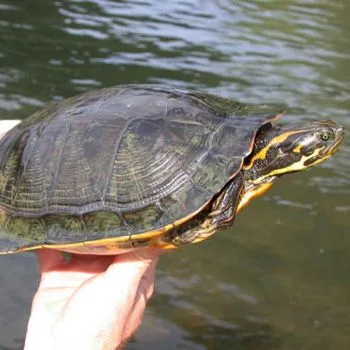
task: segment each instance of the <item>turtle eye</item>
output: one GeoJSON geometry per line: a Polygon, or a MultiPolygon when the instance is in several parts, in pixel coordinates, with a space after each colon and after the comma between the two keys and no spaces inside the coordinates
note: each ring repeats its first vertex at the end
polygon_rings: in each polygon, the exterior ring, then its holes
{"type": "Polygon", "coordinates": [[[332,131],[328,130],[322,130],[324,131],[320,131],[317,135],[320,140],[324,142],[330,141],[334,139],[334,133],[332,131]]]}

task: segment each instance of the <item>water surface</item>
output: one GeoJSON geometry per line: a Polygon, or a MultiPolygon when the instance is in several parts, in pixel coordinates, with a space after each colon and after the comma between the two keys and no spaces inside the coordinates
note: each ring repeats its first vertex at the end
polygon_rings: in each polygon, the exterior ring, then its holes
{"type": "MultiPolygon", "coordinates": [[[[329,118],[344,125],[349,135],[350,83],[350,3],[346,0],[329,1],[321,0],[230,1],[226,0],[137,0],[119,1],[97,0],[84,1],[4,0],[0,6],[0,118],[24,118],[45,103],[95,88],[127,83],[161,83],[208,92],[249,103],[276,103],[285,105],[289,112],[283,122],[291,122],[329,118]]],[[[240,349],[244,350],[285,349],[348,349],[350,342],[350,221],[350,141],[347,137],[342,151],[329,161],[309,171],[280,179],[269,193],[253,203],[239,215],[233,228],[200,245],[188,247],[164,257],[159,265],[156,294],[148,310],[142,327],[127,349],[240,349]]],[[[0,285],[0,349],[21,349],[31,300],[38,278],[34,256],[29,254],[1,258],[0,285]]]]}

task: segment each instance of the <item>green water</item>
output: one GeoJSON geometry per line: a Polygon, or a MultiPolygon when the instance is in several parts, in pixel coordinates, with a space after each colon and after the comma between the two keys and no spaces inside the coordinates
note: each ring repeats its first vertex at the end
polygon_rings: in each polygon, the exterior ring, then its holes
{"type": "MultiPolygon", "coordinates": [[[[341,152],[329,161],[309,171],[280,179],[268,194],[253,203],[238,216],[233,228],[200,245],[188,247],[164,257],[159,265],[156,293],[147,311],[142,327],[127,349],[203,349],[268,350],[330,349],[345,350],[350,348],[350,134],[350,2],[346,0],[272,0],[268,1],[190,0],[135,0],[125,1],[97,0],[85,1],[3,0],[0,5],[0,114],[3,119],[23,118],[48,101],[61,99],[89,89],[127,83],[161,83],[204,91],[250,103],[280,103],[290,110],[284,122],[329,118],[344,125],[348,134],[341,152]]],[[[0,349],[21,349],[31,300],[37,282],[36,261],[32,254],[23,254],[9,257],[1,257],[0,280],[0,349]]]]}

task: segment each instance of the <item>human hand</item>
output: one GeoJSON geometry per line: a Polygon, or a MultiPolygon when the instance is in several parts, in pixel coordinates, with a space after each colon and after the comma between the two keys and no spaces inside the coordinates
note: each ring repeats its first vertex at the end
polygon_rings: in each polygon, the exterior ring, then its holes
{"type": "Polygon", "coordinates": [[[26,336],[25,350],[39,349],[62,350],[114,350],[121,347],[132,336],[139,326],[144,313],[146,304],[154,291],[154,283],[155,267],[161,252],[148,248],[144,248],[127,253],[113,256],[98,256],[73,254],[68,259],[59,251],[44,249],[37,251],[41,275],[41,281],[34,298],[26,336]]]}

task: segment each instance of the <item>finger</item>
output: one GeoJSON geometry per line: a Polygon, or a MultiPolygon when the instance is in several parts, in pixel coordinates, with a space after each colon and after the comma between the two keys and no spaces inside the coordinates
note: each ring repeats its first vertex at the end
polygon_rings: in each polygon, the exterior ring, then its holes
{"type": "Polygon", "coordinates": [[[57,334],[62,334],[71,330],[76,337],[82,336],[76,328],[77,319],[80,319],[80,324],[84,324],[83,329],[84,334],[99,334],[99,336],[105,343],[113,343],[125,338],[124,334],[130,334],[139,326],[145,309],[146,303],[153,290],[154,272],[159,254],[149,254],[147,253],[144,260],[137,259],[131,260],[133,255],[114,257],[114,263],[102,274],[93,279],[85,282],[79,289],[79,293],[75,293],[64,309],[62,315],[64,322],[60,322],[56,329],[57,334]],[[83,320],[87,320],[86,324],[83,320]]]}
{"type": "Polygon", "coordinates": [[[35,252],[38,258],[38,259],[40,271],[41,273],[45,272],[50,271],[60,266],[65,262],[64,257],[61,252],[57,251],[58,250],[46,249],[40,249],[35,252]]]}
{"type": "Polygon", "coordinates": [[[132,308],[130,309],[130,313],[125,324],[124,329],[122,334],[122,338],[125,342],[134,334],[141,324],[142,319],[146,308],[147,303],[151,297],[154,291],[155,277],[155,272],[156,268],[157,260],[153,260],[151,264],[148,267],[141,279],[132,308]]]}
{"type": "Polygon", "coordinates": [[[132,256],[133,259],[142,260],[151,260],[158,259],[164,252],[163,250],[151,248],[138,248],[140,249],[135,249],[133,250],[129,253],[124,254],[124,258],[125,257],[128,255],[132,256]]]}
{"type": "Polygon", "coordinates": [[[124,325],[124,327],[120,336],[122,341],[126,342],[132,335],[134,335],[137,330],[140,326],[142,321],[145,310],[146,310],[147,300],[146,291],[140,291],[137,295],[135,302],[133,306],[130,310],[129,314],[124,325]]]}
{"type": "MultiPolygon", "coordinates": [[[[125,323],[134,307],[136,300],[142,296],[146,302],[153,293],[154,285],[155,266],[159,258],[160,252],[145,251],[138,253],[137,259],[133,253],[124,254],[115,257],[113,264],[109,267],[103,275],[99,276],[99,278],[104,290],[104,296],[103,300],[109,311],[114,313],[125,323]]],[[[142,315],[144,309],[140,310],[142,315]]]]}
{"type": "MultiPolygon", "coordinates": [[[[144,312],[146,303],[153,291],[155,269],[160,253],[146,250],[145,251],[133,252],[114,257],[110,257],[112,262],[110,266],[102,273],[86,280],[82,283],[78,283],[76,289],[71,288],[72,293],[69,298],[66,298],[61,310],[59,322],[55,323],[55,335],[59,338],[70,333],[73,338],[80,342],[83,338],[87,343],[92,342],[96,334],[104,343],[112,344],[119,343],[119,340],[124,338],[124,334],[129,334],[139,326],[144,312]],[[123,325],[127,324],[125,333],[123,325]]],[[[50,277],[57,275],[62,279],[63,272],[52,272],[42,274],[50,277]]],[[[93,260],[94,256],[81,258],[74,255],[79,262],[93,260]]],[[[45,253],[39,255],[45,266],[45,253]]],[[[77,271],[72,275],[77,279],[77,271]]],[[[57,259],[56,253],[53,259],[57,259]]],[[[62,288],[56,289],[62,292],[62,288]]]]}
{"type": "Polygon", "coordinates": [[[37,251],[37,256],[38,258],[40,271],[42,275],[39,290],[47,288],[60,288],[67,287],[71,288],[77,286],[86,280],[96,275],[104,272],[115,258],[112,256],[99,256],[85,255],[71,254],[49,249],[42,249],[37,251]]]}
{"type": "Polygon", "coordinates": [[[105,275],[106,278],[115,281],[123,281],[126,286],[130,286],[135,289],[135,286],[139,286],[141,279],[145,274],[148,269],[148,274],[154,278],[154,273],[156,264],[161,254],[161,252],[157,250],[147,249],[140,249],[128,253],[119,255],[115,257],[113,262],[106,272],[105,275]]]}
{"type": "Polygon", "coordinates": [[[150,265],[142,277],[139,286],[139,292],[144,294],[146,297],[147,302],[151,297],[153,295],[155,282],[155,277],[156,267],[158,260],[154,260],[150,265]]]}

